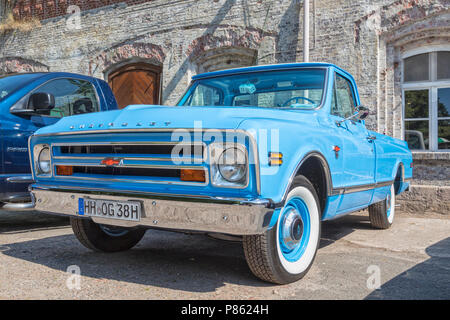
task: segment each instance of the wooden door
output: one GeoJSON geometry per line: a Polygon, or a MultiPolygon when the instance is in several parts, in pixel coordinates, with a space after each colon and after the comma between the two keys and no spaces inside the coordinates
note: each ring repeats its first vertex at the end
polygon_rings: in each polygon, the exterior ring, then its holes
{"type": "Polygon", "coordinates": [[[114,72],[110,75],[108,81],[117,100],[119,108],[122,109],[129,105],[138,104],[160,104],[160,79],[161,69],[151,65],[143,64],[131,64],[125,66],[114,72]]]}

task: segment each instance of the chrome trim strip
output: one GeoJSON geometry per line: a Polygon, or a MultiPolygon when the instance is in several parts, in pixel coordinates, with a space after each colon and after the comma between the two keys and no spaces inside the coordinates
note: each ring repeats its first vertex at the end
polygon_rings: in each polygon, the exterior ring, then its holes
{"type": "Polygon", "coordinates": [[[335,188],[337,189],[332,189],[331,193],[328,195],[329,197],[332,196],[340,195],[344,194],[345,190],[345,188],[335,188]]]}
{"type": "MultiPolygon", "coordinates": [[[[344,186],[342,194],[348,194],[352,193],[368,191],[373,189],[375,188],[375,184],[369,184],[367,185],[362,185],[347,187],[345,187],[344,186]]],[[[337,190],[341,190],[343,189],[335,189],[337,190]]]]}
{"type": "MultiPolygon", "coordinates": [[[[7,195],[0,198],[0,202],[5,203],[28,203],[30,200],[30,194],[27,192],[17,192],[19,193],[7,194],[7,195]]],[[[0,205],[1,207],[1,203],[0,205]]]]}
{"type": "MultiPolygon", "coordinates": [[[[193,182],[178,180],[180,181],[154,180],[149,177],[142,177],[143,179],[112,178],[90,177],[78,176],[66,176],[54,175],[54,177],[58,179],[73,180],[105,181],[112,182],[121,182],[144,183],[160,184],[177,185],[202,186],[207,186],[209,183],[209,173],[207,167],[196,167],[174,166],[169,167],[165,166],[149,165],[133,165],[129,164],[129,165],[120,166],[119,168],[132,168],[155,169],[179,170],[183,169],[196,170],[203,170],[205,173],[205,183],[197,182],[193,182]],[[144,179],[149,178],[151,179],[144,179]]],[[[77,163],[73,164],[69,163],[60,163],[60,165],[70,166],[93,167],[108,167],[104,165],[84,164],[77,163]]],[[[55,163],[54,166],[58,165],[58,163],[55,163]]],[[[164,179],[168,177],[160,177],[164,179]]]]}
{"type": "Polygon", "coordinates": [[[394,184],[395,180],[391,180],[389,181],[379,182],[375,183],[375,187],[373,188],[378,188],[388,186],[392,186],[390,185],[394,184]]]}
{"type": "MultiPolygon", "coordinates": [[[[136,164],[126,164],[118,166],[114,167],[116,168],[133,168],[156,169],[179,170],[183,169],[194,170],[200,170],[202,169],[206,171],[207,168],[202,166],[181,166],[175,165],[168,167],[170,166],[162,165],[156,165],[136,164]]],[[[53,164],[54,166],[58,165],[65,166],[72,166],[79,167],[77,166],[86,167],[102,167],[104,168],[109,166],[105,165],[99,164],[94,164],[82,162],[75,163],[63,162],[54,162],[53,164]]]]}
{"type": "MultiPolygon", "coordinates": [[[[117,154],[117,158],[121,158],[125,160],[136,161],[143,161],[162,162],[173,162],[173,158],[164,158],[134,157],[120,157],[120,154],[117,154]]],[[[60,156],[53,156],[53,159],[60,160],[102,160],[106,158],[104,157],[90,157],[76,156],[72,157],[60,156]]],[[[196,161],[195,158],[176,158],[177,163],[178,162],[191,162],[196,161]]],[[[198,161],[202,160],[199,157],[198,161]]]]}
{"type": "Polygon", "coordinates": [[[359,185],[348,187],[337,188],[333,189],[332,195],[336,195],[347,194],[366,191],[372,190],[374,189],[392,185],[393,183],[394,185],[395,180],[389,180],[391,181],[378,182],[373,184],[359,185]]]}
{"type": "Polygon", "coordinates": [[[22,176],[15,176],[6,178],[6,182],[11,183],[33,183],[34,181],[32,177],[32,175],[24,175],[22,176]]]}
{"type": "Polygon", "coordinates": [[[0,204],[0,209],[8,211],[21,211],[34,210],[35,204],[34,202],[31,202],[27,203],[7,203],[2,206],[0,204]]]}
{"type": "MultiPolygon", "coordinates": [[[[139,183],[144,183],[159,184],[174,185],[197,186],[207,186],[207,183],[194,182],[174,181],[165,181],[147,180],[125,179],[104,178],[92,177],[79,177],[71,176],[70,178],[71,180],[88,181],[98,181],[100,180],[106,182],[116,182],[139,183]]],[[[69,177],[65,176],[55,176],[56,179],[66,179],[69,177]]]]}
{"type": "MultiPolygon", "coordinates": [[[[190,143],[175,142],[161,141],[135,141],[131,142],[123,141],[114,141],[110,142],[106,142],[64,143],[51,143],[51,154],[54,159],[77,159],[82,158],[88,159],[88,157],[83,157],[81,153],[80,156],[54,156],[53,147],[80,146],[92,146],[125,145],[139,146],[142,145],[162,145],[185,146],[202,146],[203,148],[202,158],[196,158],[194,153],[190,158],[185,157],[181,158],[176,158],[177,161],[198,161],[205,162],[207,159],[207,147],[206,143],[202,142],[198,142],[194,141],[190,143]]],[[[127,159],[145,160],[152,161],[173,161],[171,157],[169,158],[161,158],[149,157],[142,153],[142,157],[128,158],[127,159]]],[[[96,160],[97,159],[104,159],[104,157],[91,157],[90,159],[96,160]]],[[[123,154],[117,154],[118,157],[123,154]]]]}

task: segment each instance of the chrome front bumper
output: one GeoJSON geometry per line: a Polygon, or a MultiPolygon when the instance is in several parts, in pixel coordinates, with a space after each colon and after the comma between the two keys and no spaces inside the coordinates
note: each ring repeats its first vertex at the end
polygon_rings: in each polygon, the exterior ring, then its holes
{"type": "Polygon", "coordinates": [[[33,202],[29,202],[27,203],[8,203],[1,205],[0,204],[0,208],[1,210],[10,211],[19,211],[17,212],[26,211],[30,211],[35,210],[34,208],[34,204],[33,202]]]}
{"type": "Polygon", "coordinates": [[[258,199],[253,201],[238,199],[184,197],[161,195],[138,195],[134,194],[126,195],[112,195],[101,191],[93,192],[70,190],[57,190],[37,188],[32,187],[31,190],[36,210],[48,213],[78,217],[78,198],[85,198],[122,201],[134,200],[142,202],[142,216],[140,222],[135,222],[104,218],[91,218],[95,223],[126,227],[154,227],[166,229],[186,230],[195,231],[220,233],[236,235],[245,235],[262,234],[268,229],[274,211],[271,200],[258,199]]]}
{"type": "Polygon", "coordinates": [[[13,174],[5,178],[4,177],[0,178],[0,179],[4,179],[4,183],[6,183],[6,188],[7,192],[4,194],[0,194],[0,209],[8,211],[22,211],[33,210],[34,206],[34,203],[30,202],[31,197],[29,193],[26,192],[28,185],[34,182],[32,176],[28,175],[13,174]]]}

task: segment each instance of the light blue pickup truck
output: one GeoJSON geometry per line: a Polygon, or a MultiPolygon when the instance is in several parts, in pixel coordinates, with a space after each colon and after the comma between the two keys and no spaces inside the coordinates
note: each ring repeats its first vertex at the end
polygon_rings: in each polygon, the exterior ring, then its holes
{"type": "Polygon", "coordinates": [[[29,139],[34,184],[31,189],[37,210],[70,216],[74,233],[83,245],[94,250],[110,252],[130,249],[139,242],[147,229],[161,229],[237,236],[242,239],[245,255],[250,268],[256,276],[266,281],[281,284],[293,282],[303,277],[311,267],[319,245],[322,221],[336,218],[368,207],[371,224],[376,228],[386,229],[391,226],[395,212],[395,196],[407,190],[412,176],[412,156],[406,142],[368,130],[363,122],[370,112],[361,104],[355,82],[350,74],[332,64],[309,63],[259,66],[214,72],[195,76],[190,87],[175,107],[157,106],[130,106],[123,110],[106,112],[100,116],[82,115],[64,118],[56,124],[41,129],[29,139]]]}

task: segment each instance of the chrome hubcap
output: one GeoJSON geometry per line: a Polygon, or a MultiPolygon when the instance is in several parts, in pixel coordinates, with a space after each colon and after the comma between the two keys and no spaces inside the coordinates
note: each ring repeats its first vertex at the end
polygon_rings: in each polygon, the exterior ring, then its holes
{"type": "Polygon", "coordinates": [[[291,208],[288,212],[285,213],[281,229],[281,238],[284,246],[290,250],[294,249],[298,244],[302,238],[303,234],[303,221],[301,217],[295,209],[291,208]]]}

